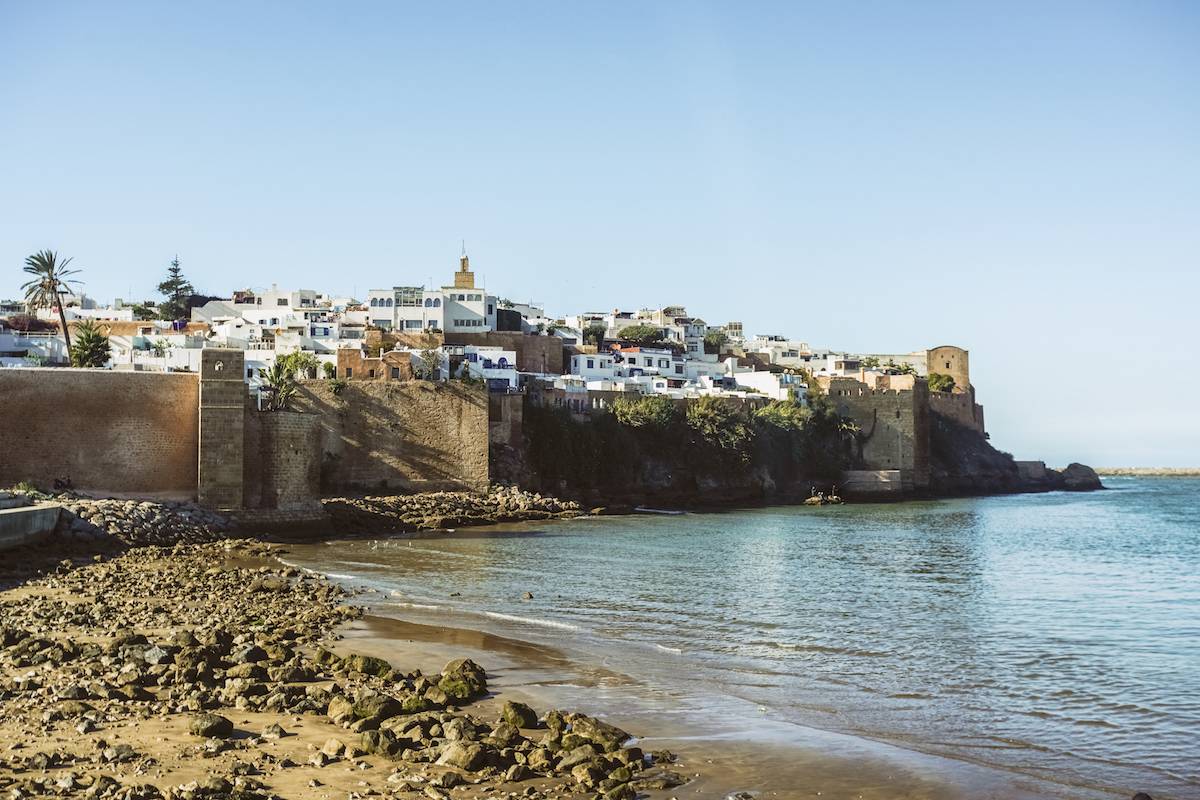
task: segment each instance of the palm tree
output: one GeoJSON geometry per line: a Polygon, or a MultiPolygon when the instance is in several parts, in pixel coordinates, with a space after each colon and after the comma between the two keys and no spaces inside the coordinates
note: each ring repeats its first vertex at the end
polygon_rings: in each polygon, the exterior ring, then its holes
{"type": "Polygon", "coordinates": [[[71,347],[70,336],[63,309],[61,293],[67,290],[69,284],[78,285],[82,282],[69,278],[80,270],[66,269],[72,259],[68,258],[60,263],[56,251],[43,250],[26,258],[24,272],[31,274],[35,278],[22,285],[26,301],[35,308],[43,307],[57,308],[68,355],[71,347]]]}

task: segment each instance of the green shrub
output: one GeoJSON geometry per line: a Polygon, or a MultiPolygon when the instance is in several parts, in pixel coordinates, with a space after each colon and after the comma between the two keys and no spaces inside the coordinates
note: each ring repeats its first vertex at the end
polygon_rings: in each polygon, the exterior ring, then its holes
{"type": "Polygon", "coordinates": [[[945,374],[931,372],[928,376],[928,387],[930,391],[943,392],[950,392],[955,388],[956,384],[955,380],[952,376],[945,374]]]}

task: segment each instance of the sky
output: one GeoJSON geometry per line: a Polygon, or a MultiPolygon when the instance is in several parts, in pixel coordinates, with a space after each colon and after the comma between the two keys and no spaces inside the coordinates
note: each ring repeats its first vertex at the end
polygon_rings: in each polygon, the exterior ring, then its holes
{"type": "Polygon", "coordinates": [[[904,352],[949,343],[970,349],[972,377],[995,445],[1020,457],[1108,466],[1200,466],[1200,379],[1191,367],[1200,327],[1200,5],[1190,2],[804,2],[109,3],[0,0],[0,297],[17,297],[24,257],[45,247],[74,258],[89,295],[149,299],[175,253],[198,290],[214,294],[278,284],[362,297],[368,288],[449,281],[464,239],[478,278],[498,296],[543,302],[551,315],[680,304],[712,324],[743,320],[748,333],[772,333],[851,352],[904,352]]]}

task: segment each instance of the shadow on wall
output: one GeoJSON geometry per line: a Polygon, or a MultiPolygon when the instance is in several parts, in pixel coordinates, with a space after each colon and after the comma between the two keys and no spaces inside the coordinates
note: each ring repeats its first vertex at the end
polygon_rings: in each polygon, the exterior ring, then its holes
{"type": "Polygon", "coordinates": [[[321,415],[321,487],[323,494],[368,490],[412,491],[482,489],[488,484],[488,397],[482,389],[452,383],[438,384],[422,381],[351,382],[336,395],[325,381],[312,381],[303,383],[294,405],[297,410],[321,415]]]}

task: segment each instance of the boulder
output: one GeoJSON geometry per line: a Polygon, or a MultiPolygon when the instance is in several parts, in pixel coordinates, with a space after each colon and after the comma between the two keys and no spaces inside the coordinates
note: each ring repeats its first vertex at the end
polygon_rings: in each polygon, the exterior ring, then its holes
{"type": "Polygon", "coordinates": [[[483,668],[470,659],[457,659],[447,664],[443,671],[437,686],[442,691],[452,700],[460,703],[469,701],[487,693],[486,674],[483,668]]]}
{"type": "Polygon", "coordinates": [[[574,733],[600,745],[607,751],[617,750],[626,741],[631,738],[630,734],[615,726],[582,714],[576,714],[570,718],[571,730],[574,733]]]}
{"type": "Polygon", "coordinates": [[[229,738],[233,733],[234,727],[232,721],[225,717],[210,713],[205,713],[194,717],[189,724],[189,733],[206,738],[229,738]]]}
{"type": "Polygon", "coordinates": [[[449,766],[468,771],[474,771],[482,767],[488,758],[483,746],[474,743],[452,742],[442,752],[435,762],[439,765],[449,766]]]}
{"type": "Polygon", "coordinates": [[[380,677],[384,677],[392,672],[392,667],[385,659],[358,654],[353,654],[342,659],[342,666],[349,671],[380,677]]]}
{"type": "Polygon", "coordinates": [[[538,720],[537,715],[531,707],[523,703],[508,701],[503,706],[501,712],[501,720],[517,728],[536,728],[538,720]]]}
{"type": "Polygon", "coordinates": [[[1098,475],[1091,467],[1077,463],[1070,463],[1061,473],[1065,490],[1073,491],[1090,491],[1103,488],[1098,475]]]}

